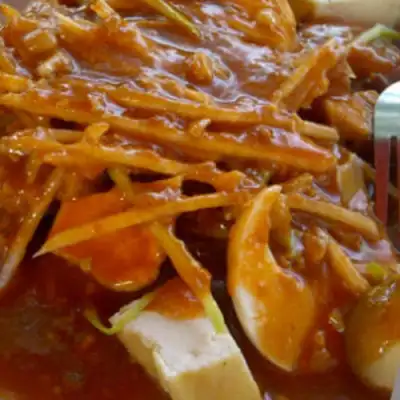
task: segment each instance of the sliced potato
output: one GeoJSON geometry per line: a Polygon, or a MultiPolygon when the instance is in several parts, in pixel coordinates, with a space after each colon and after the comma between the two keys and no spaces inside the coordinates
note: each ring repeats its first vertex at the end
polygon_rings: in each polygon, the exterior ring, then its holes
{"type": "Polygon", "coordinates": [[[262,354],[270,361],[286,371],[292,371],[296,369],[303,343],[314,321],[315,313],[315,300],[310,288],[302,278],[291,271],[282,269],[277,263],[268,246],[270,227],[270,214],[275,202],[280,198],[281,186],[272,186],[259,193],[244,211],[237,221],[231,233],[228,252],[228,279],[229,289],[238,318],[249,339],[262,354]]]}
{"type": "Polygon", "coordinates": [[[356,374],[368,385],[389,391],[393,390],[396,376],[400,368],[400,277],[373,288],[368,294],[362,297],[347,321],[346,336],[347,353],[350,364],[356,374]]]}

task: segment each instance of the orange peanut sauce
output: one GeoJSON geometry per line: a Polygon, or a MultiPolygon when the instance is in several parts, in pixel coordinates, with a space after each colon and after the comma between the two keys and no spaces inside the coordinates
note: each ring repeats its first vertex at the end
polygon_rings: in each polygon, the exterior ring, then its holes
{"type": "MultiPolygon", "coordinates": [[[[160,265],[165,255],[149,230],[145,227],[138,226],[124,229],[62,249],[61,255],[65,255],[66,258],[81,264],[81,268],[92,274],[97,280],[107,286],[120,290],[132,290],[139,289],[151,282],[158,276],[160,265]]],[[[126,210],[131,203],[124,199],[121,193],[115,189],[107,193],[96,194],[73,201],[63,203],[53,226],[50,236],[68,229],[97,219],[106,216],[126,210]]]]}
{"type": "MultiPolygon", "coordinates": [[[[59,258],[52,256],[46,256],[23,265],[23,272],[18,275],[7,296],[0,300],[0,324],[2,335],[0,357],[0,386],[5,399],[7,392],[11,397],[48,400],[59,399],[127,399],[166,400],[167,397],[137,364],[132,363],[125,349],[115,338],[105,336],[90,325],[82,315],[82,304],[91,299],[101,311],[107,315],[130,301],[131,295],[115,294],[102,288],[79,271],[59,258]]],[[[364,387],[352,374],[344,361],[327,373],[307,375],[292,375],[280,372],[263,359],[248,341],[239,327],[231,307],[231,301],[223,291],[216,291],[217,296],[229,327],[245,355],[260,387],[274,399],[279,399],[278,394],[287,398],[308,400],[319,399],[322,392],[326,399],[344,399],[359,400],[371,398],[382,400],[389,398],[364,387]]],[[[215,247],[210,255],[205,246],[193,241],[192,246],[202,254],[203,263],[217,272],[221,265],[213,265],[210,260],[220,258],[215,247]]],[[[341,341],[336,337],[336,354],[343,351],[341,341]]]]}
{"type": "MultiPolygon", "coordinates": [[[[312,123],[333,123],[342,134],[352,125],[337,123],[337,114],[324,104],[311,104],[317,94],[325,94],[322,103],[340,101],[352,106],[350,81],[341,63],[327,74],[333,85],[326,94],[326,73],[312,67],[307,75],[309,82],[323,82],[310,90],[300,85],[286,99],[281,89],[287,80],[310,56],[309,52],[324,46],[313,60],[327,69],[337,61],[340,47],[350,39],[352,28],[343,24],[316,23],[296,25],[288,10],[263,10],[264,1],[199,1],[177,0],[170,1],[201,29],[201,40],[139,2],[109,0],[118,13],[99,23],[92,10],[63,10],[74,21],[88,20],[71,31],[66,23],[48,24],[56,18],[50,4],[36,2],[31,8],[43,25],[27,16],[14,19],[0,32],[5,44],[17,61],[16,70],[19,75],[36,81],[26,92],[0,96],[1,105],[44,116],[51,125],[66,125],[75,129],[100,120],[110,125],[111,133],[102,143],[106,150],[115,145],[125,149],[128,156],[145,149],[141,162],[158,164],[160,156],[171,158],[175,163],[165,163],[152,172],[178,174],[185,170],[180,162],[218,161],[222,169],[245,172],[245,178],[223,180],[206,171],[194,173],[190,178],[209,181],[214,190],[229,192],[255,186],[253,179],[262,183],[271,171],[271,183],[282,184],[306,170],[313,174],[313,181],[305,195],[344,206],[337,186],[335,164],[344,162],[346,154],[337,144],[308,137],[303,122],[286,111],[298,111],[303,103],[308,107],[299,114],[312,116],[312,123]],[[54,72],[45,62],[57,55],[54,72]],[[131,87],[141,93],[140,99],[130,96],[131,87]],[[280,22],[272,28],[266,23],[272,19],[280,22]],[[146,109],[137,106],[146,97],[146,109]],[[41,40],[32,43],[32,32],[41,40]],[[47,77],[50,88],[40,81],[47,77]]],[[[166,256],[145,225],[122,230],[63,250],[72,259],[89,260],[90,276],[55,255],[25,261],[8,291],[0,300],[0,398],[42,400],[64,399],[85,400],[127,399],[164,400],[166,396],[138,365],[134,364],[116,338],[102,336],[83,318],[82,311],[88,303],[94,303],[105,320],[132,299],[132,294],[114,292],[103,287],[121,289],[153,282],[160,272],[160,281],[167,279],[159,270],[166,256]]],[[[246,338],[236,319],[226,288],[226,235],[233,218],[212,238],[193,232],[194,220],[200,233],[208,231],[210,214],[179,217],[176,230],[191,252],[213,276],[212,286],[227,322],[266,398],[295,400],[340,399],[388,399],[387,395],[366,388],[352,375],[347,362],[340,318],[358,301],[349,293],[322,258],[326,247],[315,235],[316,226],[323,226],[339,243],[361,272],[369,262],[393,263],[393,249],[384,235],[377,241],[370,240],[340,224],[327,222],[298,211],[292,212],[293,254],[289,254],[278,228],[288,224],[284,210],[282,215],[275,214],[275,227],[269,235],[262,221],[254,236],[247,238],[249,250],[261,253],[260,247],[268,240],[277,264],[282,270],[283,292],[276,295],[276,302],[284,315],[302,314],[301,304],[288,305],[285,300],[304,287],[310,287],[315,305],[315,318],[303,346],[299,369],[309,374],[287,374],[279,371],[259,355],[246,338]],[[299,280],[289,282],[286,275],[299,280]]],[[[94,194],[94,188],[73,200],[63,201],[50,235],[76,225],[128,209],[130,202],[102,187],[103,192],[94,194]]],[[[400,63],[400,54],[397,49],[357,45],[349,54],[348,65],[361,77],[390,72],[400,63]]],[[[186,318],[200,315],[200,306],[177,281],[172,281],[159,291],[149,310],[154,309],[174,318],[186,318]]],[[[65,167],[75,174],[86,168],[85,178],[98,173],[96,162],[89,164],[77,146],[46,155],[48,164],[65,167]]],[[[253,283],[261,299],[274,289],[274,280],[257,279],[253,283]]],[[[6,176],[20,183],[24,166],[7,161],[6,176]]],[[[12,233],[4,235],[9,242],[26,212],[21,206],[7,226],[12,233]]],[[[166,194],[143,196],[141,206],[150,205],[168,198],[166,194]]],[[[272,341],[280,344],[286,340],[277,323],[272,341]]],[[[369,216],[368,204],[361,198],[356,207],[369,216]]],[[[18,184],[16,192],[30,192],[30,188],[18,184]]],[[[46,233],[44,228],[34,240],[42,241],[46,233]]],[[[17,120],[14,131],[27,128],[17,120]]],[[[167,265],[162,265],[166,275],[173,275],[167,265]]],[[[363,125],[362,134],[368,137],[368,125],[363,125]]],[[[248,272],[253,273],[254,265],[248,265],[248,272]]],[[[118,153],[111,164],[121,160],[118,153]]],[[[229,210],[235,217],[238,210],[229,210]]]]}
{"type": "Polygon", "coordinates": [[[169,318],[176,319],[192,319],[204,316],[204,311],[201,303],[191,292],[185,283],[178,278],[175,278],[169,281],[156,291],[154,298],[146,308],[146,310],[157,312],[169,318]]]}

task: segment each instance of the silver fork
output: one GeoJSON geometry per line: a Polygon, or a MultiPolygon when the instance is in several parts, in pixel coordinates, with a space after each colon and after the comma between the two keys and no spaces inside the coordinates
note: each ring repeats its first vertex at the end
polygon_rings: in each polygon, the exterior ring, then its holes
{"type": "Polygon", "coordinates": [[[399,369],[397,376],[394,389],[392,395],[391,400],[400,400],[400,371],[399,369]]]}
{"type": "MultiPolygon", "coordinates": [[[[390,177],[390,161],[392,138],[396,144],[396,170],[397,188],[400,189],[400,139],[400,106],[400,81],[386,88],[379,98],[375,108],[374,127],[374,154],[376,173],[375,199],[376,215],[386,227],[388,220],[388,197],[390,177]]],[[[400,369],[397,376],[391,400],[400,400],[400,369]]],[[[396,237],[392,237],[393,242],[398,245],[399,243],[399,232],[395,232],[396,237]]],[[[397,227],[400,227],[400,202],[399,200],[398,219],[397,227]]]]}
{"type": "Polygon", "coordinates": [[[400,140],[396,139],[400,137],[400,81],[388,87],[380,96],[375,108],[374,127],[374,154],[376,173],[375,199],[376,215],[386,227],[388,220],[388,197],[390,177],[390,159],[392,138],[396,143],[397,186],[400,190],[400,140]]]}

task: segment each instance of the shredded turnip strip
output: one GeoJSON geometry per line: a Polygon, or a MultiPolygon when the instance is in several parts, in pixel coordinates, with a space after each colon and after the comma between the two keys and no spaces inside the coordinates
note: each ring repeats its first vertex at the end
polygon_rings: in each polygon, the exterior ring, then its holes
{"type": "Polygon", "coordinates": [[[209,272],[201,266],[199,262],[193,258],[186,248],[184,243],[175,236],[169,228],[162,226],[159,222],[154,222],[151,226],[152,233],[155,235],[171,260],[180,277],[188,286],[194,294],[202,303],[206,314],[212,323],[217,333],[226,332],[226,328],[223,315],[211,294],[211,276],[209,272]]]}
{"type": "Polygon", "coordinates": [[[184,28],[189,32],[198,37],[200,37],[200,32],[198,28],[183,14],[178,10],[164,0],[140,0],[149,6],[162,14],[167,18],[175,22],[180,25],[184,28]]]}
{"type": "Polygon", "coordinates": [[[36,230],[38,225],[55,196],[64,176],[64,171],[61,169],[55,169],[49,177],[44,187],[43,195],[34,206],[33,204],[32,211],[24,219],[11,247],[8,252],[6,259],[0,273],[0,290],[4,289],[8,284],[15,273],[26,252],[26,249],[36,230]]]}
{"type": "Polygon", "coordinates": [[[60,107],[50,101],[42,99],[36,95],[34,100],[30,95],[10,93],[5,95],[0,95],[0,104],[14,108],[28,110],[33,113],[64,119],[63,120],[89,124],[100,121],[109,123],[114,129],[120,130],[133,137],[167,144],[173,146],[178,146],[183,151],[187,150],[191,154],[197,151],[199,155],[203,154],[214,155],[220,158],[233,157],[269,163],[274,162],[315,172],[325,172],[335,166],[336,160],[330,151],[297,137],[297,147],[275,145],[269,144],[259,144],[237,141],[234,136],[227,137],[222,134],[206,135],[195,140],[183,131],[174,128],[156,125],[152,121],[132,119],[125,117],[103,114],[96,114],[78,110],[65,99],[67,103],[60,107]]]}
{"type": "Polygon", "coordinates": [[[46,253],[55,251],[75,244],[87,240],[135,225],[141,224],[182,213],[195,211],[201,209],[224,207],[244,202],[248,197],[242,193],[215,193],[217,194],[204,195],[173,201],[157,206],[140,209],[133,209],[85,224],[79,227],[66,230],[54,236],[46,242],[42,248],[37,252],[35,256],[42,255],[46,253]]]}
{"type": "Polygon", "coordinates": [[[275,92],[272,97],[272,103],[278,104],[283,101],[291,95],[300,85],[306,81],[308,75],[312,69],[317,67],[319,62],[321,58],[325,56],[327,52],[333,52],[336,47],[338,47],[338,43],[336,39],[329,39],[328,41],[318,48],[310,51],[307,57],[294,72],[290,75],[288,79],[284,81],[280,87],[275,92]]]}
{"type": "Polygon", "coordinates": [[[337,142],[339,139],[339,134],[336,128],[315,123],[307,121],[304,121],[299,128],[299,132],[306,136],[314,139],[328,141],[337,142]]]}
{"type": "Polygon", "coordinates": [[[15,8],[7,4],[3,4],[5,3],[1,4],[0,5],[0,12],[7,20],[7,22],[12,22],[12,20],[20,17],[21,15],[19,11],[15,8]]]}
{"type": "Polygon", "coordinates": [[[23,91],[27,90],[32,83],[28,78],[17,76],[19,75],[13,75],[5,73],[1,73],[0,76],[0,89],[3,91],[19,93],[23,91]]]}
{"type": "Polygon", "coordinates": [[[41,159],[36,153],[37,152],[32,152],[29,156],[27,160],[26,168],[27,182],[30,184],[34,183],[38,174],[40,168],[42,164],[42,160],[41,159]]]}
{"type": "Polygon", "coordinates": [[[345,253],[338,243],[329,235],[319,229],[319,234],[328,240],[328,244],[327,253],[330,264],[333,269],[344,283],[347,288],[355,294],[359,295],[367,291],[370,286],[368,282],[356,268],[350,259],[345,253]]]}
{"type": "Polygon", "coordinates": [[[128,48],[141,58],[141,60],[147,63],[152,62],[153,58],[150,52],[149,44],[150,40],[144,37],[138,27],[134,24],[130,24],[123,18],[103,0],[95,0],[91,6],[92,10],[101,18],[103,19],[104,26],[108,27],[111,36],[118,41],[119,37],[123,40],[119,43],[125,46],[129,43],[128,48]],[[115,36],[116,25],[118,28],[118,35],[115,36]]]}
{"type": "Polygon", "coordinates": [[[311,174],[307,173],[304,173],[300,175],[287,181],[282,184],[282,191],[285,193],[290,193],[294,192],[294,193],[305,190],[311,188],[314,180],[314,178],[311,174]]]}
{"type": "Polygon", "coordinates": [[[11,74],[15,73],[16,70],[15,65],[15,61],[9,57],[5,49],[4,43],[2,39],[0,39],[0,71],[3,71],[7,73],[11,74]]]}
{"type": "Polygon", "coordinates": [[[134,204],[135,200],[135,193],[132,182],[129,176],[125,171],[120,168],[109,168],[108,173],[111,178],[114,182],[117,187],[119,188],[126,198],[134,204]]]}
{"type": "Polygon", "coordinates": [[[151,302],[155,296],[155,292],[151,292],[146,294],[140,298],[136,300],[131,304],[122,308],[117,315],[112,318],[112,323],[111,327],[107,327],[101,322],[99,317],[96,311],[93,307],[88,308],[84,311],[84,315],[89,322],[97,329],[104,334],[108,335],[112,335],[117,334],[123,330],[127,324],[136,319],[142,312],[151,302]]]}
{"type": "MultiPolygon", "coordinates": [[[[278,127],[289,130],[294,129],[306,136],[319,140],[338,141],[339,135],[335,128],[307,121],[303,121],[294,114],[282,115],[274,105],[265,106],[261,109],[257,111],[249,111],[234,109],[229,109],[214,105],[193,103],[165,98],[151,93],[144,93],[125,87],[115,88],[114,86],[105,84],[94,84],[90,82],[78,79],[70,81],[71,84],[80,86],[88,84],[94,89],[106,93],[118,103],[126,107],[132,107],[164,112],[169,111],[186,118],[207,118],[213,121],[231,123],[258,124],[264,124],[274,127],[278,127]]],[[[29,87],[33,87],[33,82],[27,78],[17,76],[12,74],[0,73],[0,89],[9,92],[20,93],[29,87]]]]}
{"type": "Polygon", "coordinates": [[[289,207],[295,210],[303,211],[329,220],[339,222],[349,227],[362,234],[367,238],[373,240],[378,240],[380,236],[376,222],[360,213],[349,210],[333,204],[322,201],[311,199],[309,199],[298,194],[288,194],[287,197],[289,207]]]}
{"type": "MultiPolygon", "coordinates": [[[[88,160],[88,162],[118,164],[132,167],[145,169],[166,174],[179,174],[191,167],[187,164],[181,163],[177,161],[164,158],[152,150],[136,148],[126,149],[119,147],[111,147],[99,145],[93,145],[82,142],[70,144],[64,144],[54,141],[32,136],[36,131],[31,130],[27,130],[22,132],[26,136],[3,137],[0,141],[0,151],[7,152],[11,149],[17,150],[28,153],[39,150],[44,154],[43,161],[51,163],[51,157],[56,152],[60,152],[59,156],[61,159],[63,155],[67,158],[72,159],[74,155],[82,156],[88,160]],[[44,153],[48,153],[50,159],[48,160],[44,153]]],[[[50,133],[56,130],[49,130],[50,133]]]]}
{"type": "Polygon", "coordinates": [[[115,101],[127,107],[135,107],[157,111],[170,111],[187,118],[207,118],[213,121],[235,123],[247,123],[251,124],[260,123],[264,123],[273,126],[288,128],[296,121],[292,118],[287,117],[285,118],[281,116],[278,109],[273,106],[265,106],[262,110],[248,111],[224,108],[215,105],[190,103],[186,101],[174,100],[166,98],[149,93],[143,93],[126,88],[115,88],[104,86],[98,88],[106,91],[115,101]],[[282,118],[273,116],[274,113],[282,118]]]}
{"type": "MultiPolygon", "coordinates": [[[[193,293],[202,303],[206,314],[212,323],[217,333],[225,332],[226,328],[223,316],[211,293],[211,277],[208,271],[204,269],[198,261],[193,258],[186,248],[184,242],[178,240],[171,230],[155,220],[149,227],[153,235],[156,237],[170,259],[182,280],[186,283],[193,293]]],[[[132,183],[127,173],[119,168],[109,169],[109,175],[117,186],[124,194],[127,198],[134,202],[135,194],[132,183]]]]}

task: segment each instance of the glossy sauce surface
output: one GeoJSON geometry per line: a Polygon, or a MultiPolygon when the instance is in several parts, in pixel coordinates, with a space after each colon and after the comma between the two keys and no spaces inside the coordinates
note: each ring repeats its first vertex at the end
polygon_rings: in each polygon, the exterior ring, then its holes
{"type": "MultiPolygon", "coordinates": [[[[264,355],[289,371],[295,371],[298,366],[305,338],[309,333],[313,322],[316,318],[315,311],[315,299],[308,283],[298,274],[294,271],[281,268],[277,263],[271,251],[269,243],[273,236],[272,223],[275,206],[280,198],[280,187],[272,186],[259,193],[239,218],[232,230],[229,246],[229,266],[228,271],[229,291],[233,299],[238,298],[240,291],[245,290],[253,298],[255,319],[253,323],[257,331],[253,340],[264,355]]],[[[239,311],[240,305],[234,300],[238,314],[246,315],[246,310],[239,311]]],[[[248,316],[242,324],[246,326],[248,316]]]]}
{"type": "MultiPolygon", "coordinates": [[[[349,35],[350,27],[320,23],[303,27],[294,41],[294,21],[273,14],[277,10],[271,9],[272,17],[284,18],[273,33],[262,21],[269,18],[262,10],[263,1],[256,1],[249,11],[241,8],[241,1],[181,1],[172,2],[203,29],[202,46],[182,29],[140,5],[129,11],[125,0],[115,0],[111,5],[118,7],[126,18],[122,23],[112,18],[102,26],[87,25],[84,35],[76,37],[60,33],[59,43],[74,61],[71,73],[58,83],[58,94],[43,88],[24,95],[30,106],[51,117],[71,120],[76,123],[91,121],[111,112],[120,125],[128,122],[123,117],[134,117],[138,143],[146,149],[156,149],[179,160],[219,160],[219,155],[212,152],[212,144],[218,143],[220,152],[226,148],[231,156],[248,144],[252,149],[265,145],[275,163],[238,163],[238,169],[249,171],[254,169],[257,177],[262,166],[275,172],[273,183],[280,183],[291,177],[291,169],[279,164],[283,153],[293,163],[302,158],[316,174],[314,185],[307,194],[337,204],[341,202],[334,174],[329,169],[334,160],[333,153],[341,162],[346,157],[337,146],[318,146],[295,132],[286,132],[294,121],[271,111],[269,100],[285,80],[307,59],[309,50],[321,46],[334,36],[340,45],[349,35]],[[111,91],[109,98],[92,99],[93,86],[107,92],[109,83],[130,85],[143,93],[150,93],[181,102],[175,113],[158,113],[156,101],[146,112],[123,106],[121,99],[127,94],[123,86],[111,91]],[[208,132],[189,125],[185,118],[189,112],[185,105],[188,100],[196,102],[197,112],[211,112],[207,105],[215,106],[216,121],[208,125],[208,132]],[[235,108],[237,118],[280,121],[279,128],[252,127],[228,122],[227,110],[235,108]],[[196,140],[185,140],[184,129],[194,133],[196,140]],[[272,37],[280,39],[265,46],[258,43],[272,37]],[[144,33],[144,37],[136,37],[135,21],[144,33]],[[159,148],[165,137],[171,140],[163,147],[159,148]],[[113,96],[121,101],[117,104],[111,101],[113,96]],[[140,143],[150,135],[150,142],[140,143]],[[132,38],[136,44],[132,55],[132,38]],[[259,17],[254,27],[252,20],[259,17]]],[[[132,299],[131,294],[116,294],[102,288],[77,268],[54,256],[47,256],[38,260],[27,260],[6,295],[0,299],[0,394],[7,399],[123,399],[161,400],[167,398],[138,366],[131,363],[125,351],[115,338],[101,335],[81,315],[87,303],[94,303],[106,318],[132,299]]],[[[364,387],[353,377],[346,363],[342,335],[328,322],[332,310],[349,307],[355,301],[335,279],[326,263],[310,262],[306,272],[301,260],[307,249],[302,240],[294,241],[300,256],[290,261],[294,269],[306,274],[306,281],[313,285],[320,313],[317,324],[334,357],[334,368],[327,373],[298,376],[281,373],[264,360],[247,341],[237,322],[223,283],[226,272],[225,240],[206,240],[180,224],[180,234],[191,251],[213,275],[213,286],[228,324],[244,353],[257,381],[268,396],[281,400],[284,395],[290,400],[345,399],[354,400],[388,398],[364,387]]],[[[327,228],[361,270],[370,261],[393,262],[393,254],[387,239],[372,242],[340,225],[327,224],[327,228]]],[[[368,72],[387,72],[400,62],[400,55],[392,48],[366,48],[361,46],[351,50],[351,66],[368,65],[368,72]]],[[[36,27],[24,19],[3,33],[7,46],[25,47],[20,39],[36,27]]],[[[299,211],[294,218],[295,231],[303,238],[313,227],[313,219],[299,211]]],[[[21,52],[20,72],[36,68],[45,57],[21,52]]],[[[287,101],[288,110],[297,110],[299,103],[313,100],[303,97],[303,88],[299,87],[287,101]]],[[[330,65],[336,58],[336,47],[328,45],[320,55],[321,65],[330,65]]],[[[270,245],[279,264],[289,266],[289,259],[277,242],[270,245]]],[[[309,364],[316,343],[309,342],[304,350],[304,360],[309,364]]],[[[36,9],[47,22],[49,9],[37,2],[36,9]]],[[[180,317],[186,314],[171,304],[164,311],[180,317]]],[[[116,135],[107,139],[128,147],[130,142],[116,135]]],[[[309,254],[316,254],[319,246],[310,238],[309,254]]],[[[343,82],[333,81],[332,90],[342,91],[343,82]]],[[[232,190],[226,182],[220,182],[221,190],[232,190]]],[[[208,228],[208,222],[200,221],[201,232],[208,228]]],[[[365,202],[360,201],[362,211],[367,213],[365,202]]],[[[194,304],[190,316],[199,312],[194,304]]],[[[156,264],[161,257],[155,248],[156,264]]],[[[20,168],[10,174],[18,176],[20,168]]],[[[316,111],[315,120],[322,118],[316,111]]]]}
{"type": "Polygon", "coordinates": [[[146,310],[156,312],[172,319],[180,319],[184,320],[204,317],[204,311],[202,306],[198,299],[193,295],[185,284],[178,278],[174,278],[157,290],[154,298],[146,308],[146,310]]]}
{"type": "MultiPolygon", "coordinates": [[[[159,245],[146,227],[137,226],[124,229],[63,249],[62,254],[71,259],[77,261],[86,272],[90,273],[101,283],[107,286],[121,290],[139,290],[157,277],[164,255],[159,245]]],[[[128,209],[131,203],[125,199],[119,191],[112,190],[108,192],[96,194],[74,201],[64,202],[58,214],[49,237],[66,229],[78,226],[128,209]]]]}
{"type": "MultiPolygon", "coordinates": [[[[132,363],[122,345],[113,337],[107,337],[95,330],[82,316],[82,305],[90,298],[108,314],[129,301],[129,295],[124,298],[105,291],[95,284],[83,278],[79,270],[52,256],[24,264],[24,268],[6,297],[0,300],[0,326],[1,330],[0,355],[0,393],[5,400],[51,400],[55,399],[100,400],[117,399],[164,400],[168,399],[147,376],[138,365],[132,363]]],[[[382,396],[363,387],[344,363],[327,374],[295,377],[279,372],[264,360],[247,341],[241,331],[233,314],[232,306],[223,291],[216,291],[217,298],[222,304],[229,327],[237,339],[261,387],[274,399],[282,399],[276,395],[283,395],[292,400],[315,400],[320,399],[337,400],[388,399],[382,396]]],[[[204,245],[194,244],[205,258],[216,258],[215,248],[212,255],[206,253],[204,245]]]]}

